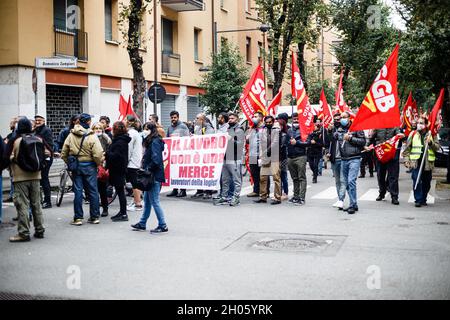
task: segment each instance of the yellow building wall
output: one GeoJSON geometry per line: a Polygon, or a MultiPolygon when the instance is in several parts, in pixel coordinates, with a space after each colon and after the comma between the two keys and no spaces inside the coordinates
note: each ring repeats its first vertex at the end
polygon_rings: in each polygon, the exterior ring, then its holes
{"type": "Polygon", "coordinates": [[[19,32],[18,25],[18,0],[10,0],[8,1],[0,1],[0,65],[12,65],[17,64],[18,60],[19,49],[18,36],[19,32]]]}

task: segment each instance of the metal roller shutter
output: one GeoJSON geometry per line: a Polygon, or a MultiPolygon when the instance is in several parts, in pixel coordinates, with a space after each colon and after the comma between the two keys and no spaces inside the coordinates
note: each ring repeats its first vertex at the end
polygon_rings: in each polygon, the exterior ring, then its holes
{"type": "Polygon", "coordinates": [[[203,108],[200,106],[198,97],[188,97],[187,104],[187,120],[190,121],[194,121],[197,115],[198,114],[203,112],[203,108]]]}
{"type": "Polygon", "coordinates": [[[170,126],[170,112],[174,110],[175,110],[175,101],[177,96],[173,95],[167,95],[165,99],[161,104],[161,110],[160,123],[167,132],[167,128],[170,126]]]}

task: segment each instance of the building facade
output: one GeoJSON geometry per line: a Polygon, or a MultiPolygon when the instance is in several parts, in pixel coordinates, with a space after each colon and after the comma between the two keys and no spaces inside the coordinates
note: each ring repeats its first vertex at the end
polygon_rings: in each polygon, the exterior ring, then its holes
{"type": "MultiPolygon", "coordinates": [[[[3,136],[7,133],[10,118],[20,115],[33,116],[37,104],[37,113],[46,116],[49,125],[56,135],[74,113],[87,112],[97,117],[107,114],[114,122],[119,116],[119,97],[121,93],[127,99],[133,93],[132,70],[119,23],[120,3],[128,4],[130,0],[9,0],[0,2],[0,102],[0,132],[3,136]],[[37,94],[33,90],[33,74],[36,59],[45,57],[77,57],[77,68],[35,68],[37,94]]],[[[262,46],[265,41],[267,50],[271,40],[264,41],[263,33],[257,28],[261,25],[254,0],[160,0],[157,7],[156,45],[158,54],[155,75],[153,12],[151,3],[144,15],[141,27],[141,37],[144,74],[149,86],[156,80],[164,85],[167,93],[166,99],[156,106],[156,112],[160,117],[160,121],[165,127],[170,123],[169,112],[176,109],[183,121],[192,120],[201,109],[197,95],[203,91],[199,88],[202,73],[201,68],[209,65],[214,43],[219,47],[223,40],[238,45],[250,72],[256,67],[261,58],[262,46]],[[242,32],[222,32],[220,31],[254,29],[242,32]]],[[[144,111],[145,118],[155,110],[153,103],[146,99],[144,111]]],[[[308,55],[313,61],[317,55],[313,49],[308,55]]],[[[268,100],[272,91],[268,90],[268,100]]]]}

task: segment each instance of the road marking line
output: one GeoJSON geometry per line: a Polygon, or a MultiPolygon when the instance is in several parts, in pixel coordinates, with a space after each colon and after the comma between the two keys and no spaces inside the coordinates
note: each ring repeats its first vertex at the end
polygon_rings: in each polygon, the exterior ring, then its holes
{"type": "Polygon", "coordinates": [[[359,198],[357,199],[360,201],[375,201],[379,194],[379,190],[375,188],[371,188],[359,198]]]}
{"type": "Polygon", "coordinates": [[[311,197],[311,199],[333,199],[337,198],[337,194],[336,187],[332,186],[334,187],[330,187],[319,193],[311,197]]]}
{"type": "MultiPolygon", "coordinates": [[[[434,204],[435,202],[435,197],[429,194],[428,193],[427,199],[427,203],[430,204],[434,204]]],[[[415,202],[413,190],[411,190],[408,201],[408,203],[413,203],[415,202]]]]}

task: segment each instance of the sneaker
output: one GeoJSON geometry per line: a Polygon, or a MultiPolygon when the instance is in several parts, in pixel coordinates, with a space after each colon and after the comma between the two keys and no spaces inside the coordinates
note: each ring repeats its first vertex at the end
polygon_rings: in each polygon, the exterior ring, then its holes
{"type": "Polygon", "coordinates": [[[162,227],[158,226],[158,227],[150,231],[150,233],[155,234],[168,232],[168,230],[167,226],[162,227]]]}
{"type": "Polygon", "coordinates": [[[317,177],[313,177],[312,182],[312,183],[316,184],[314,183],[317,183],[317,177]]]}
{"type": "Polygon", "coordinates": [[[126,214],[119,214],[111,218],[113,222],[119,222],[128,221],[128,215],[126,214]]]}
{"type": "Polygon", "coordinates": [[[83,220],[81,219],[75,219],[69,224],[76,226],[81,226],[83,224],[83,220]]]}
{"type": "Polygon", "coordinates": [[[183,198],[187,196],[186,191],[182,191],[177,195],[175,196],[178,198],[183,198]]]}
{"type": "Polygon", "coordinates": [[[33,234],[34,238],[41,239],[45,238],[44,237],[44,233],[42,232],[37,232],[33,234]]]}
{"type": "Polygon", "coordinates": [[[299,199],[299,201],[295,204],[300,205],[305,205],[305,200],[303,199],[299,199]]]}
{"type": "Polygon", "coordinates": [[[284,194],[281,196],[281,200],[284,201],[288,199],[288,195],[284,194]]]}
{"type": "Polygon", "coordinates": [[[343,211],[348,212],[349,210],[353,210],[357,212],[359,210],[358,207],[349,207],[344,209],[343,210],[343,211]]]}
{"type": "Polygon", "coordinates": [[[230,200],[229,205],[232,206],[236,206],[240,204],[240,202],[239,198],[235,197],[234,197],[230,200]]]}
{"type": "Polygon", "coordinates": [[[178,191],[174,189],[172,192],[166,195],[168,197],[176,197],[178,195],[178,191]]]}
{"type": "Polygon", "coordinates": [[[376,198],[376,201],[382,201],[385,197],[386,196],[382,194],[378,194],[380,195],[376,198]]]}
{"type": "Polygon", "coordinates": [[[354,214],[357,210],[355,208],[351,207],[350,206],[347,210],[347,213],[350,214],[354,214]]]}
{"type": "Polygon", "coordinates": [[[147,228],[139,223],[135,223],[137,224],[131,225],[131,226],[134,230],[139,231],[145,231],[146,229],[147,228]]]}
{"type": "Polygon", "coordinates": [[[108,209],[106,208],[105,210],[105,208],[102,210],[101,217],[107,217],[109,213],[108,214],[108,209]]]}
{"type": "Polygon", "coordinates": [[[399,205],[399,200],[397,198],[393,198],[391,201],[392,204],[395,205],[399,205]]]}
{"type": "Polygon", "coordinates": [[[136,206],[134,202],[130,203],[127,207],[127,211],[136,211],[136,206]]]}
{"type": "Polygon", "coordinates": [[[204,193],[202,193],[196,192],[195,194],[190,197],[194,199],[196,198],[199,198],[204,197],[204,193]]]}
{"type": "Polygon", "coordinates": [[[334,205],[333,203],[333,207],[337,208],[341,210],[342,209],[344,205],[343,201],[339,201],[341,200],[337,201],[334,205]]]}
{"type": "Polygon", "coordinates": [[[134,207],[134,211],[142,211],[143,209],[143,205],[142,204],[140,205],[135,205],[134,207]]]}
{"type": "Polygon", "coordinates": [[[290,199],[289,198],[288,203],[294,203],[294,204],[298,202],[300,199],[295,197],[294,197],[290,199]]]}
{"type": "Polygon", "coordinates": [[[230,200],[229,200],[225,198],[222,197],[214,201],[214,205],[225,205],[230,203],[230,200]]]}
{"type": "Polygon", "coordinates": [[[269,203],[272,205],[277,205],[283,203],[279,200],[273,200],[269,203]]]}
{"type": "Polygon", "coordinates": [[[267,203],[267,200],[265,199],[261,199],[261,198],[257,200],[252,201],[255,203],[267,203]]]}
{"type": "Polygon", "coordinates": [[[260,195],[258,193],[252,192],[248,194],[247,193],[247,197],[251,198],[252,197],[257,197],[260,195]]]}
{"type": "Polygon", "coordinates": [[[89,218],[87,222],[91,224],[99,224],[100,222],[101,221],[97,218],[89,218]]]}
{"type": "Polygon", "coordinates": [[[416,207],[418,208],[422,206],[422,204],[418,202],[416,202],[415,204],[415,208],[416,207]]]}
{"type": "Polygon", "coordinates": [[[45,202],[42,206],[42,209],[47,209],[52,208],[52,204],[48,202],[46,204],[45,202]]]}
{"type": "Polygon", "coordinates": [[[16,234],[18,235],[9,238],[9,241],[12,242],[26,242],[30,241],[30,237],[28,236],[23,236],[19,234],[16,234]]]}

